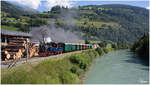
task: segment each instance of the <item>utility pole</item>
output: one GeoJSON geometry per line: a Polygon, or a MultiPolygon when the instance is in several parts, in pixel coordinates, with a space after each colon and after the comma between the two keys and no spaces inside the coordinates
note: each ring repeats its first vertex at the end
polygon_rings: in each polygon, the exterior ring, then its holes
{"type": "Polygon", "coordinates": [[[26,62],[28,62],[29,54],[28,42],[27,40],[26,47],[26,62]]]}

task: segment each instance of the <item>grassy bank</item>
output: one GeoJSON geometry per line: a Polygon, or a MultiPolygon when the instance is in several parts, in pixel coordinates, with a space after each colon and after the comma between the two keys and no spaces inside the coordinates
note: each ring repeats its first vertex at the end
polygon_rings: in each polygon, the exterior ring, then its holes
{"type": "Polygon", "coordinates": [[[76,53],[68,55],[62,58],[58,58],[48,59],[38,62],[29,63],[19,66],[15,67],[11,69],[2,69],[1,75],[2,75],[1,79],[1,83],[6,84],[74,84],[79,83],[82,81],[80,80],[84,73],[87,71],[91,64],[94,59],[98,56],[104,54],[104,49],[100,48],[95,50],[94,49],[86,51],[84,51],[81,53],[76,53]]]}

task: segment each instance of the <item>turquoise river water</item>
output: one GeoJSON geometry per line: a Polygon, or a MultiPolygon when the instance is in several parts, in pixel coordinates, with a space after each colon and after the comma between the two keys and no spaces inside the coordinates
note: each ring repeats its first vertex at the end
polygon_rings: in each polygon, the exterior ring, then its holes
{"type": "Polygon", "coordinates": [[[140,59],[138,59],[134,53],[129,51],[130,50],[117,50],[119,51],[110,52],[101,57],[96,59],[94,63],[86,74],[85,77],[86,75],[84,82],[82,83],[87,84],[148,84],[149,82],[149,67],[144,64],[140,59]]]}

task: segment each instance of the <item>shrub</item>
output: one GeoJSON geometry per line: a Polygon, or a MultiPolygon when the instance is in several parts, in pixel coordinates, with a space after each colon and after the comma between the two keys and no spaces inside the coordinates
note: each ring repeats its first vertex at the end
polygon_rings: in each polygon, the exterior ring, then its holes
{"type": "Polygon", "coordinates": [[[72,63],[74,63],[78,65],[80,65],[78,66],[82,69],[86,69],[87,65],[86,61],[82,58],[84,57],[78,56],[72,56],[70,59],[72,63]]]}
{"type": "Polygon", "coordinates": [[[73,55],[70,57],[70,61],[73,63],[78,64],[82,62],[79,60],[81,60],[80,57],[81,59],[80,55],[73,55]]]}
{"type": "Polygon", "coordinates": [[[112,48],[117,49],[118,48],[116,43],[112,43],[112,48]]]}
{"type": "Polygon", "coordinates": [[[61,59],[56,58],[52,59],[46,59],[42,61],[33,63],[29,63],[15,67],[11,69],[2,69],[2,83],[5,84],[15,84],[19,83],[32,84],[61,84],[65,83],[67,84],[76,83],[80,83],[80,81],[79,79],[85,71],[86,70],[87,70],[92,61],[97,54],[98,53],[94,50],[90,50],[88,51],[83,51],[82,53],[78,54],[73,54],[65,57],[61,59]]]}
{"type": "Polygon", "coordinates": [[[70,70],[71,72],[78,75],[79,77],[84,71],[77,66],[73,66],[70,70]]]}
{"type": "Polygon", "coordinates": [[[74,56],[70,57],[70,61],[73,63],[78,65],[81,69],[86,70],[89,64],[89,60],[90,62],[89,58],[91,58],[87,55],[85,54],[83,55],[79,54],[77,55],[72,55],[74,56]]]}
{"type": "Polygon", "coordinates": [[[60,78],[62,82],[62,84],[70,84],[75,83],[73,82],[77,80],[77,76],[76,75],[71,73],[72,72],[62,72],[62,75],[61,73],[60,78]]]}
{"type": "Polygon", "coordinates": [[[103,50],[106,54],[107,53],[110,51],[106,48],[103,48],[103,50]]]}
{"type": "Polygon", "coordinates": [[[98,47],[97,49],[96,47],[96,51],[100,54],[98,55],[103,55],[104,53],[103,49],[98,47]]]}

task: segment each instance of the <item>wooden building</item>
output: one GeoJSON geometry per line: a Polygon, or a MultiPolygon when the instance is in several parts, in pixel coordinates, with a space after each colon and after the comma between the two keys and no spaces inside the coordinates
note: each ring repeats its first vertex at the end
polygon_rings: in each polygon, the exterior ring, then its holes
{"type": "MultiPolygon", "coordinates": [[[[1,59],[4,60],[15,59],[21,57],[26,57],[26,45],[27,47],[26,43],[29,42],[29,48],[32,48],[33,47],[30,42],[31,35],[27,33],[15,31],[1,30],[1,59]]],[[[30,49],[29,50],[30,52],[30,49]]]]}

